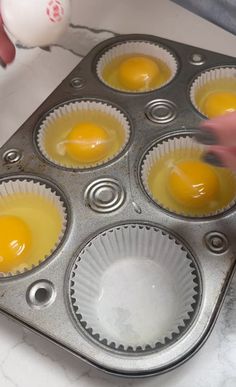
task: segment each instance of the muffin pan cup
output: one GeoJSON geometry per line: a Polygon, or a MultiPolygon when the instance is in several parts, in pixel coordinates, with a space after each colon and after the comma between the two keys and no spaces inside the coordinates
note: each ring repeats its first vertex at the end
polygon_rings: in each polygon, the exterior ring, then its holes
{"type": "Polygon", "coordinates": [[[235,81],[236,73],[236,67],[230,67],[224,66],[226,67],[221,67],[209,69],[197,75],[196,79],[193,82],[190,88],[190,98],[192,103],[196,110],[200,112],[203,116],[207,116],[207,112],[204,111],[204,107],[199,105],[202,100],[205,96],[209,94],[210,90],[210,86],[212,85],[214,91],[214,86],[217,82],[221,82],[217,87],[217,91],[224,92],[230,92],[235,91],[236,87],[236,79],[235,81]],[[202,93],[203,98],[199,98],[200,93],[202,93]],[[226,80],[225,85],[221,80],[226,80]]]}
{"type": "MultiPolygon", "coordinates": [[[[42,207],[46,209],[40,214],[44,218],[49,220],[44,212],[52,206],[53,215],[57,215],[59,221],[59,217],[61,225],[56,239],[54,235],[55,242],[45,248],[45,252],[43,255],[33,256],[31,251],[29,253],[31,264],[27,263],[27,257],[25,257],[25,262],[14,268],[9,272],[0,272],[0,277],[11,277],[28,272],[35,268],[45,261],[51,256],[61,242],[66,230],[67,222],[67,210],[65,204],[60,196],[54,189],[43,182],[35,180],[19,179],[0,181],[0,207],[4,215],[14,215],[13,207],[17,207],[14,203],[15,198],[25,197],[24,201],[21,200],[22,210],[19,205],[19,213],[15,214],[20,219],[26,222],[30,232],[32,231],[32,238],[36,238],[36,231],[33,221],[34,212],[37,220],[39,215],[34,209],[32,209],[32,214],[25,216],[26,209],[38,204],[43,203],[42,207]],[[29,200],[33,200],[30,205],[29,200]]],[[[37,244],[40,248],[40,243],[41,233],[44,231],[41,225],[38,229],[39,231],[38,244],[34,243],[34,250],[36,254],[37,244]]],[[[51,225],[56,226],[55,223],[51,225]]]]}
{"type": "MultiPolygon", "coordinates": [[[[183,363],[195,353],[205,341],[213,327],[235,267],[235,258],[233,253],[236,249],[234,226],[236,220],[234,207],[230,210],[213,218],[203,220],[174,216],[157,207],[144,193],[139,180],[139,164],[145,152],[155,142],[174,134],[179,135],[188,133],[188,129],[196,127],[202,117],[192,106],[189,93],[190,83],[201,71],[214,67],[235,65],[235,59],[153,36],[139,35],[117,36],[102,43],[91,51],[5,145],[0,150],[0,162],[1,178],[22,178],[28,175],[43,181],[45,179],[55,184],[64,195],[69,205],[68,220],[68,229],[65,237],[52,256],[37,268],[18,277],[0,279],[0,310],[4,313],[100,369],[120,376],[139,377],[163,373],[170,370],[183,363]],[[181,335],[174,333],[171,338],[167,338],[162,346],[131,349],[117,348],[112,342],[108,343],[99,340],[78,321],[77,311],[72,304],[72,284],[76,261],[83,249],[92,242],[97,235],[102,235],[112,228],[125,227],[129,224],[158,229],[176,241],[177,251],[182,246],[194,263],[197,274],[197,301],[194,315],[186,329],[181,335]],[[119,157],[102,166],[92,170],[81,171],[67,170],[46,161],[36,145],[36,137],[38,125],[46,114],[62,104],[85,99],[110,104],[125,113],[129,119],[131,127],[130,147],[119,157]],[[173,81],[158,90],[145,93],[130,94],[117,91],[103,84],[96,74],[96,66],[101,55],[111,47],[130,40],[135,41],[148,41],[162,45],[175,54],[178,61],[178,71],[173,81]],[[124,193],[121,204],[109,212],[97,212],[87,199],[88,188],[95,182],[104,180],[115,181],[124,193]],[[176,105],[177,114],[171,122],[159,124],[148,119],[147,109],[151,102],[160,100],[171,101],[176,105]],[[205,62],[201,65],[195,66],[191,58],[197,54],[205,58],[205,62]],[[12,151],[21,153],[21,158],[14,157],[12,161],[8,156],[12,151]],[[76,78],[81,81],[80,88],[76,87],[76,78]]],[[[96,193],[96,201],[108,203],[113,201],[113,190],[98,186],[96,193]]]]}
{"type": "Polygon", "coordinates": [[[154,59],[158,59],[162,61],[168,68],[170,72],[169,77],[158,86],[156,87],[147,87],[147,91],[151,91],[155,89],[159,89],[167,84],[172,81],[176,74],[178,69],[178,64],[177,60],[172,52],[165,47],[151,42],[146,41],[129,41],[124,43],[119,44],[107,50],[99,59],[97,63],[96,68],[97,75],[102,82],[108,86],[112,87],[115,89],[125,92],[135,93],[146,92],[142,90],[131,90],[127,88],[113,86],[105,79],[103,75],[104,69],[114,61],[120,57],[125,57],[131,55],[135,56],[138,55],[143,55],[154,59]]]}
{"type": "MultiPolygon", "coordinates": [[[[160,190],[153,193],[150,186],[149,177],[153,168],[164,159],[166,159],[166,163],[169,164],[169,170],[170,172],[173,162],[173,154],[179,151],[178,158],[183,161],[186,160],[197,160],[201,161],[201,156],[204,152],[204,146],[194,141],[194,135],[190,136],[186,136],[170,137],[162,142],[158,143],[145,153],[140,169],[140,177],[143,185],[146,192],[155,203],[173,214],[180,215],[187,217],[203,218],[220,214],[225,212],[234,206],[236,201],[236,191],[234,195],[230,192],[230,196],[221,207],[214,209],[215,204],[212,198],[213,206],[206,208],[205,210],[197,211],[193,207],[192,209],[187,206],[177,204],[173,198],[167,203],[163,200],[163,194],[160,195],[160,190]],[[168,155],[170,155],[170,159],[168,161],[168,155]]],[[[224,170],[224,178],[221,177],[220,184],[221,197],[225,195],[224,187],[236,187],[236,177],[234,173],[228,170],[224,170]]],[[[166,187],[165,198],[171,195],[168,189],[168,175],[166,175],[166,187]]],[[[222,167],[217,171],[216,169],[216,176],[222,175],[222,167]]]]}
{"type": "MultiPolygon", "coordinates": [[[[80,101],[67,103],[56,108],[45,117],[39,127],[36,136],[36,142],[39,150],[46,159],[58,166],[74,169],[82,169],[93,168],[106,163],[119,156],[128,144],[130,136],[130,124],[124,114],[116,108],[108,104],[100,102],[82,100],[80,101]],[[99,126],[106,128],[108,135],[110,131],[110,137],[107,138],[108,144],[106,142],[102,144],[108,149],[109,155],[96,162],[84,163],[71,159],[65,159],[66,151],[66,146],[68,142],[67,135],[77,122],[84,123],[96,123],[99,119],[99,126]],[[54,151],[55,155],[50,153],[48,142],[53,139],[53,133],[58,142],[55,147],[54,151]],[[119,146],[113,152],[109,152],[115,141],[119,142],[119,146]],[[63,122],[63,129],[61,130],[59,135],[57,135],[57,122],[61,127],[63,122]],[[118,133],[115,139],[115,134],[114,128],[115,126],[118,133]],[[69,123],[66,127],[66,118],[68,117],[69,123]],[[109,123],[105,122],[109,119],[109,123]]],[[[88,142],[86,145],[91,148],[94,144],[88,142]]]]}
{"type": "Polygon", "coordinates": [[[94,337],[100,342],[106,342],[108,346],[134,352],[161,347],[170,342],[185,331],[192,320],[198,305],[199,293],[199,282],[198,273],[193,261],[183,247],[167,234],[157,228],[139,224],[129,224],[109,229],[103,233],[96,236],[81,252],[75,263],[71,273],[71,302],[80,323],[94,337]]]}

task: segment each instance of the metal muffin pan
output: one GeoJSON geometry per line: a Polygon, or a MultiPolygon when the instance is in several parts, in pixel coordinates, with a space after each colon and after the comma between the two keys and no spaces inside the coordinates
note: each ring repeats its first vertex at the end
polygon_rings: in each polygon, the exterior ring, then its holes
{"type": "Polygon", "coordinates": [[[174,368],[187,360],[200,348],[212,330],[234,271],[236,243],[234,233],[234,227],[236,216],[234,208],[223,214],[209,218],[199,219],[185,218],[173,215],[156,206],[143,191],[139,177],[140,163],[145,151],[154,142],[169,135],[187,133],[198,124],[202,117],[190,103],[189,88],[193,79],[202,71],[216,66],[235,66],[236,59],[153,36],[141,35],[123,35],[105,41],[91,51],[9,140],[0,150],[0,163],[1,179],[26,178],[51,182],[66,201],[68,213],[68,226],[64,239],[50,258],[33,270],[15,277],[0,279],[0,308],[2,312],[93,365],[107,372],[122,376],[139,377],[163,373],[174,368]],[[158,229],[181,245],[193,262],[197,275],[197,304],[187,328],[162,345],[135,351],[108,345],[106,341],[101,342],[83,327],[75,316],[71,299],[71,277],[72,269],[82,250],[98,235],[106,233],[108,229],[123,227],[131,224],[142,227],[158,229]],[[67,170],[46,161],[37,148],[35,141],[35,133],[40,122],[47,113],[56,106],[73,100],[89,100],[102,101],[115,106],[125,113],[131,124],[131,137],[128,149],[118,157],[105,165],[85,170],[67,170]],[[127,93],[115,90],[102,83],[96,75],[96,63],[103,52],[112,46],[126,41],[149,41],[162,45],[175,55],[178,61],[178,71],[173,81],[162,88],[145,93],[127,93]]]}

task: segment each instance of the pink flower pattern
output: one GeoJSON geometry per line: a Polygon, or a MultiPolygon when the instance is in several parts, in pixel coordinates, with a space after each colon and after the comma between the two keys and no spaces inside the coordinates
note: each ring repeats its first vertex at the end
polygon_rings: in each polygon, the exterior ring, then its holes
{"type": "Polygon", "coordinates": [[[46,10],[46,14],[47,14],[50,21],[54,23],[59,22],[61,21],[64,14],[64,9],[62,4],[60,0],[50,0],[48,3],[46,10]]]}

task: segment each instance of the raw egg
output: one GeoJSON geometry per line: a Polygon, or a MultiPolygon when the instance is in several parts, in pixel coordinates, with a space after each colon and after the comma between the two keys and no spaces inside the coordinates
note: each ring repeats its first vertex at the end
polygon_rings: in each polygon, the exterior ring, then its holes
{"type": "Polygon", "coordinates": [[[10,215],[2,215],[0,218],[0,272],[10,272],[18,266],[22,264],[27,257],[30,251],[32,243],[32,237],[31,232],[27,224],[22,220],[18,217],[10,215]]]}
{"type": "Polygon", "coordinates": [[[168,189],[173,199],[180,204],[189,208],[197,208],[207,206],[209,202],[216,199],[219,189],[219,183],[218,178],[214,170],[214,168],[198,160],[186,160],[178,163],[171,169],[168,178],[168,189]]]}
{"type": "Polygon", "coordinates": [[[92,163],[97,162],[107,157],[109,151],[110,139],[108,134],[106,130],[102,127],[91,122],[87,122],[78,124],[72,128],[66,139],[66,152],[72,159],[77,161],[81,163],[92,163]]]}
{"type": "Polygon", "coordinates": [[[123,60],[120,64],[118,70],[118,78],[122,86],[125,88],[133,91],[138,90],[143,90],[150,88],[152,84],[159,76],[160,70],[156,62],[152,59],[148,57],[142,56],[133,56],[123,60]]]}
{"type": "Polygon", "coordinates": [[[101,78],[105,83],[114,88],[123,91],[136,93],[139,92],[146,92],[151,90],[160,88],[170,80],[172,75],[172,71],[168,64],[164,60],[154,56],[137,53],[131,53],[127,54],[122,54],[108,60],[101,70],[101,78]]]}
{"type": "Polygon", "coordinates": [[[41,127],[39,133],[43,133],[43,138],[38,136],[38,145],[44,156],[54,163],[69,168],[88,168],[105,163],[117,156],[124,148],[128,141],[130,133],[129,124],[122,112],[120,112],[114,107],[95,102],[88,102],[82,101],[73,103],[71,111],[65,111],[59,108],[59,114],[51,120],[48,118],[46,123],[41,127]]]}
{"type": "Polygon", "coordinates": [[[176,138],[175,143],[176,149],[170,150],[171,147],[165,143],[158,145],[159,149],[155,148],[148,154],[146,159],[143,164],[142,175],[143,182],[148,193],[154,201],[162,207],[174,213],[194,217],[210,216],[217,213],[222,212],[234,204],[236,196],[236,179],[234,173],[227,168],[217,168],[202,161],[203,149],[199,146],[191,146],[191,139],[176,138]],[[184,141],[188,142],[188,147],[182,146],[184,141]],[[155,161],[154,157],[157,157],[155,161]]]}
{"type": "Polygon", "coordinates": [[[61,239],[65,223],[64,212],[58,197],[45,187],[38,185],[38,183],[34,184],[35,189],[39,192],[29,192],[33,189],[32,182],[11,181],[6,183],[6,187],[1,189],[0,202],[0,273],[15,275],[37,266],[49,256],[50,256],[61,239]],[[11,193],[12,187],[20,192],[11,193]],[[7,189],[9,184],[11,189],[7,189]]]}
{"type": "Polygon", "coordinates": [[[203,110],[204,114],[208,117],[211,118],[228,113],[236,111],[236,93],[230,92],[225,92],[221,91],[223,92],[214,92],[208,95],[205,99],[203,106],[203,110]]]}

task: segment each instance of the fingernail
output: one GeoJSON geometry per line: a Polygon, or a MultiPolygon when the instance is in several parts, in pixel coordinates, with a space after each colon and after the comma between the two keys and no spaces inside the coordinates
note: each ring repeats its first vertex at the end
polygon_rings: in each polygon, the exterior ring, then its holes
{"type": "Polygon", "coordinates": [[[0,59],[0,66],[5,69],[7,65],[6,66],[6,62],[5,64],[1,58],[0,59]]]}
{"type": "Polygon", "coordinates": [[[205,162],[218,167],[224,167],[224,165],[222,161],[217,154],[216,154],[212,152],[208,152],[206,153],[202,156],[202,160],[205,162]]]}
{"type": "Polygon", "coordinates": [[[203,144],[208,145],[216,145],[219,143],[218,140],[218,139],[214,132],[206,130],[207,129],[201,130],[203,129],[199,129],[195,136],[194,136],[196,141],[203,144]]]}

